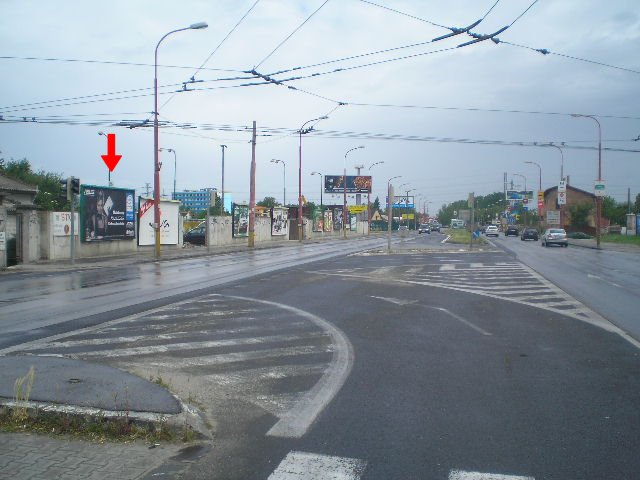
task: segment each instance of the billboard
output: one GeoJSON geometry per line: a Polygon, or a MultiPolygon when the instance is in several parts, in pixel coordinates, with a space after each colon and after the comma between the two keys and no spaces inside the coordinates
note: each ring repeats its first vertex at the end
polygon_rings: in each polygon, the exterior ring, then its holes
{"type": "MultiPolygon", "coordinates": [[[[394,198],[392,208],[408,208],[410,209],[414,208],[414,196],[398,196],[397,194],[394,198]]],[[[388,197],[387,200],[388,203],[388,197]]]]}
{"type": "MultiPolygon", "coordinates": [[[[179,211],[180,201],[161,200],[159,205],[160,211],[160,243],[163,245],[177,245],[179,242],[179,224],[180,218],[179,211]]],[[[154,222],[154,200],[150,198],[139,197],[138,203],[139,207],[138,212],[138,246],[155,245],[155,234],[153,226],[154,222]]]]}
{"type": "Polygon", "coordinates": [[[271,232],[272,236],[285,236],[289,234],[288,228],[289,224],[288,217],[288,209],[283,207],[272,207],[271,232]]]}
{"type": "MultiPolygon", "coordinates": [[[[372,176],[346,176],[346,193],[372,193],[372,176]]],[[[344,180],[345,176],[325,175],[324,180],[324,193],[334,193],[332,194],[344,193],[345,189],[344,180]]]]}
{"type": "Polygon", "coordinates": [[[525,200],[529,201],[533,200],[534,196],[534,191],[523,191],[507,190],[506,194],[506,198],[510,203],[521,202],[525,200]]]}
{"type": "Polygon", "coordinates": [[[80,238],[82,242],[89,242],[113,240],[135,240],[135,231],[134,190],[117,188],[82,185],[80,196],[80,238]]]}
{"type": "Polygon", "coordinates": [[[249,206],[241,204],[233,204],[232,213],[232,237],[248,237],[249,211],[249,206]]]}
{"type": "Polygon", "coordinates": [[[334,208],[333,213],[333,230],[336,231],[341,231],[343,227],[343,213],[344,213],[342,208],[334,208]]]}

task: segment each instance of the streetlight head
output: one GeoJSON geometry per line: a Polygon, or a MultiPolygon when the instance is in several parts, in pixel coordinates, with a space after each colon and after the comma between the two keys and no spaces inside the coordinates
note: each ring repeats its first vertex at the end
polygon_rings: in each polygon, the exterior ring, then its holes
{"type": "Polygon", "coordinates": [[[103,131],[99,131],[98,134],[98,135],[105,136],[105,133],[103,131]]]}
{"type": "Polygon", "coordinates": [[[356,148],[363,149],[366,147],[364,146],[359,146],[356,148]]]}
{"type": "Polygon", "coordinates": [[[327,116],[322,116],[317,119],[319,120],[324,120],[330,118],[327,116]]]}
{"type": "Polygon", "coordinates": [[[208,24],[205,22],[197,22],[199,23],[195,23],[189,26],[190,29],[203,29],[208,27],[208,24]]]}
{"type": "Polygon", "coordinates": [[[571,115],[570,113],[571,116],[575,118],[576,117],[580,117],[583,115],[579,114],[572,113],[571,115]]]}

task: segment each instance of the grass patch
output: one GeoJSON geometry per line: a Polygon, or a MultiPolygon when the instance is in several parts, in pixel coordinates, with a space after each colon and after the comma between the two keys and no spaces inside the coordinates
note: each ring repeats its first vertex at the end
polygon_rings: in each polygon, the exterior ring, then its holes
{"type": "MultiPolygon", "coordinates": [[[[460,244],[465,244],[469,246],[470,242],[471,233],[466,230],[462,229],[449,229],[447,233],[451,236],[447,242],[447,243],[460,244]]],[[[473,244],[482,244],[486,243],[484,238],[481,235],[481,237],[474,239],[473,244]]]]}
{"type": "Polygon", "coordinates": [[[619,244],[623,244],[636,245],[640,246],[640,236],[634,235],[607,234],[601,236],[601,241],[606,242],[619,244]]]}
{"type": "MultiPolygon", "coordinates": [[[[27,416],[19,419],[14,415],[14,411],[5,407],[0,413],[0,431],[14,433],[34,433],[58,436],[69,436],[99,443],[108,441],[126,443],[141,440],[151,443],[174,441],[178,439],[175,433],[168,428],[162,425],[138,424],[131,421],[128,416],[113,418],[89,418],[79,415],[37,411],[30,411],[27,416]]],[[[186,438],[193,439],[192,435],[184,435],[180,438],[186,438]]]]}

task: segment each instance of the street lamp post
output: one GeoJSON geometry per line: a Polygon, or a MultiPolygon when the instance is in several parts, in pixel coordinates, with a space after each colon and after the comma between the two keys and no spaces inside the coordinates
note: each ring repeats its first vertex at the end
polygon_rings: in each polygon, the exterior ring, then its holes
{"type": "MultiPolygon", "coordinates": [[[[602,150],[601,146],[602,140],[601,129],[601,125],[595,116],[590,115],[576,114],[571,114],[572,117],[582,117],[589,118],[595,121],[598,127],[598,182],[602,182],[602,167],[601,156],[602,150]]],[[[596,195],[596,236],[597,248],[600,249],[601,237],[601,221],[600,219],[601,215],[602,197],[596,195]]]]}
{"type": "Polygon", "coordinates": [[[154,57],[154,224],[155,246],[155,257],[160,258],[160,210],[159,206],[160,200],[160,173],[159,150],[158,105],[158,49],[163,40],[171,34],[190,29],[202,29],[208,26],[205,22],[199,22],[186,27],[170,31],[163,36],[156,45],[154,57]]]}
{"type": "MultiPolygon", "coordinates": [[[[111,177],[111,171],[108,167],[108,186],[110,187],[112,186],[111,177]]],[[[107,137],[108,138],[107,136],[108,135],[101,131],[100,132],[99,130],[98,135],[107,137]]]]}
{"type": "Polygon", "coordinates": [[[174,171],[173,188],[173,192],[172,199],[175,200],[176,194],[176,186],[177,164],[177,155],[175,150],[171,148],[159,148],[159,151],[163,151],[172,152],[174,156],[174,171]]]}
{"type": "MultiPolygon", "coordinates": [[[[370,195],[370,191],[367,195],[367,223],[368,221],[367,235],[370,235],[371,227],[371,208],[370,195]]],[[[368,170],[371,171],[372,168],[377,165],[384,164],[384,161],[378,161],[369,166],[368,170]]]]}
{"type": "Polygon", "coordinates": [[[320,202],[321,212],[322,216],[324,214],[323,209],[323,175],[319,172],[312,172],[311,175],[316,175],[320,176],[320,202]]]}
{"type": "Polygon", "coordinates": [[[224,194],[225,190],[224,189],[224,182],[225,160],[225,149],[228,148],[226,145],[220,145],[222,152],[222,163],[221,168],[222,166],[221,179],[221,208],[220,215],[223,216],[225,215],[225,211],[224,194]]]}
{"type": "Polygon", "coordinates": [[[343,237],[345,240],[347,235],[346,230],[346,222],[349,217],[347,209],[347,198],[346,194],[347,186],[346,161],[348,154],[352,151],[366,148],[363,146],[359,146],[350,149],[345,153],[344,158],[343,186],[343,237]]]}
{"type": "Polygon", "coordinates": [[[391,193],[391,181],[403,177],[400,175],[396,176],[390,178],[387,183],[387,206],[388,238],[388,252],[392,251],[391,250],[391,238],[392,224],[393,216],[392,218],[393,210],[393,199],[391,193]]]}
{"type": "Polygon", "coordinates": [[[302,201],[302,135],[311,132],[313,129],[313,125],[307,129],[303,128],[308,124],[317,121],[323,120],[328,118],[328,116],[323,116],[304,122],[298,131],[299,135],[299,186],[298,209],[298,239],[301,243],[303,240],[303,221],[302,210],[303,206],[302,201]]]}
{"type": "Polygon", "coordinates": [[[272,163],[276,164],[281,163],[283,166],[283,206],[287,205],[286,204],[286,164],[287,163],[282,160],[276,159],[272,159],[271,162],[272,163]]]}
{"type": "MultiPolygon", "coordinates": [[[[523,163],[532,164],[538,167],[539,171],[539,188],[538,192],[542,191],[541,182],[541,165],[536,162],[530,161],[526,161],[523,163]]],[[[538,207],[538,218],[540,223],[542,220],[542,215],[540,214],[540,210],[538,207]]]]}

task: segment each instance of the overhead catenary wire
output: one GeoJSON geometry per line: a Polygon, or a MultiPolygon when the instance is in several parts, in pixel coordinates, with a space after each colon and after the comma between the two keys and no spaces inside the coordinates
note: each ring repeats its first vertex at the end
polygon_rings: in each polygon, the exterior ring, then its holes
{"type": "Polygon", "coordinates": [[[253,67],[254,70],[258,68],[289,40],[292,36],[300,30],[309,20],[329,2],[329,0],[326,0],[313,12],[292,32],[284,39],[265,57],[258,63],[253,67]]]}

